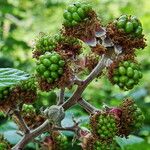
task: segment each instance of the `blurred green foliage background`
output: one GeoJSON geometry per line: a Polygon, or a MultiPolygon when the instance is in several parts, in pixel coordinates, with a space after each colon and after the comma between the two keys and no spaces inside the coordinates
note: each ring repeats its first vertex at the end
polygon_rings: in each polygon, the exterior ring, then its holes
{"type": "MultiPolygon", "coordinates": [[[[70,0],[0,0],[0,67],[12,67],[20,69],[28,72],[33,74],[34,70],[35,63],[32,57],[32,48],[34,39],[38,36],[39,32],[47,32],[51,34],[57,33],[62,26],[63,16],[62,17],[63,12],[67,5],[76,1],[70,0]]],[[[146,0],[86,0],[86,2],[89,2],[97,12],[102,24],[106,25],[110,21],[122,14],[133,14],[139,17],[143,25],[145,37],[146,37],[148,46],[143,50],[137,51],[137,60],[142,64],[143,78],[138,86],[133,90],[129,92],[125,92],[121,91],[118,87],[113,87],[108,80],[106,76],[101,79],[97,79],[90,84],[86,90],[83,95],[88,101],[97,107],[101,107],[103,103],[110,105],[119,105],[122,99],[128,96],[133,97],[137,103],[142,109],[146,118],[143,128],[135,134],[145,139],[144,142],[133,145],[125,146],[125,150],[132,150],[136,149],[145,150],[149,150],[150,148],[150,105],[150,45],[150,22],[149,24],[150,16],[150,1],[146,0]]],[[[39,96],[39,99],[34,106],[39,108],[43,105],[48,105],[54,103],[55,99],[55,94],[51,92],[47,94],[43,93],[39,96]]],[[[78,117],[82,115],[82,119],[87,117],[86,113],[82,110],[77,107],[70,110],[78,117]]],[[[4,122],[0,121],[0,131],[1,133],[3,128],[4,122]]],[[[5,130],[9,132],[9,124],[5,126],[5,130]]],[[[67,91],[66,98],[71,95],[71,92],[67,91]]]]}

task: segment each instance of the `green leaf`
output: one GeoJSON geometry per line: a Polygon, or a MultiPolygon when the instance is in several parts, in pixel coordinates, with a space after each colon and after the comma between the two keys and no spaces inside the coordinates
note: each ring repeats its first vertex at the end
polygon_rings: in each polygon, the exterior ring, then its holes
{"type": "Polygon", "coordinates": [[[133,135],[129,135],[128,139],[124,138],[116,137],[116,141],[120,146],[122,150],[124,150],[124,148],[128,145],[130,145],[143,142],[144,140],[144,139],[133,135]]]}
{"type": "Polygon", "coordinates": [[[29,78],[29,74],[28,74],[23,71],[17,69],[9,68],[0,68],[0,88],[9,86],[17,84],[19,81],[25,80],[29,78]]]}

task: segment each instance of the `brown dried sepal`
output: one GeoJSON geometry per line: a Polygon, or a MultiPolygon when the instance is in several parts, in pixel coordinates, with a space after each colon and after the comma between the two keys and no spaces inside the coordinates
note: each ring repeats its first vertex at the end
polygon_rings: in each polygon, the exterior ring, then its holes
{"type": "Polygon", "coordinates": [[[132,131],[132,128],[131,130],[130,126],[133,122],[134,121],[132,117],[132,114],[134,110],[129,109],[131,105],[132,107],[134,103],[135,102],[131,99],[129,98],[125,100],[124,101],[121,105],[120,107],[122,111],[122,115],[120,119],[120,125],[119,132],[120,136],[124,137],[123,136],[127,137],[132,131]]]}
{"type": "Polygon", "coordinates": [[[32,53],[32,57],[38,59],[42,54],[43,56],[43,53],[37,50],[34,50],[32,53]]]}
{"type": "Polygon", "coordinates": [[[38,76],[38,81],[40,90],[44,91],[48,91],[47,92],[55,88],[59,88],[70,87],[73,79],[74,77],[72,69],[68,66],[66,66],[68,65],[64,66],[64,72],[62,76],[56,81],[53,83],[48,83],[47,80],[43,79],[39,77],[38,76]]]}
{"type": "Polygon", "coordinates": [[[115,60],[114,59],[113,64],[112,62],[108,68],[108,77],[112,84],[114,84],[113,78],[114,74],[114,71],[119,67],[119,63],[123,61],[127,61],[130,60],[134,62],[136,62],[133,55],[131,54],[126,54],[128,55],[123,55],[119,57],[115,60]]]}
{"type": "Polygon", "coordinates": [[[95,12],[94,11],[90,11],[88,14],[88,19],[85,20],[76,26],[70,27],[66,27],[65,25],[62,31],[63,34],[67,36],[70,36],[75,37],[79,39],[80,39],[85,42],[86,41],[90,39],[91,39],[95,38],[95,34],[98,29],[99,29],[100,25],[100,23],[95,12]]]}
{"type": "Polygon", "coordinates": [[[93,134],[89,134],[84,137],[81,145],[83,150],[94,150],[94,144],[95,138],[91,135],[93,134]]]}
{"type": "MultiPolygon", "coordinates": [[[[40,115],[35,112],[34,114],[33,112],[31,113],[21,112],[21,114],[25,122],[30,129],[34,129],[41,125],[46,119],[46,118],[41,115],[40,115]]],[[[23,130],[22,124],[21,126],[19,119],[18,121],[18,119],[14,114],[12,118],[13,118],[13,119],[17,124],[21,131],[23,130]]]]}
{"type": "Polygon", "coordinates": [[[61,55],[64,59],[69,59],[73,57],[75,57],[81,53],[81,48],[82,48],[81,44],[75,44],[77,45],[71,44],[70,45],[69,41],[65,43],[64,41],[60,41],[57,45],[56,49],[54,50],[61,55]]]}
{"type": "Polygon", "coordinates": [[[19,100],[20,94],[19,90],[15,88],[13,88],[10,92],[10,93],[7,99],[5,99],[1,102],[0,103],[0,110],[4,112],[5,113],[7,113],[11,110],[15,109],[17,106],[18,103],[19,105],[19,100]]]}
{"type": "Polygon", "coordinates": [[[91,51],[95,53],[96,54],[101,56],[103,53],[104,55],[107,49],[103,46],[104,45],[98,44],[96,46],[91,48],[91,51]]]}
{"type": "Polygon", "coordinates": [[[134,37],[126,33],[122,30],[120,29],[118,30],[114,22],[110,22],[112,23],[109,23],[106,29],[107,36],[111,39],[113,43],[118,45],[122,46],[123,52],[125,54],[134,54],[136,48],[137,49],[141,49],[139,48],[144,49],[146,46],[146,42],[145,44],[146,39],[145,39],[143,34],[141,37],[134,37]]]}

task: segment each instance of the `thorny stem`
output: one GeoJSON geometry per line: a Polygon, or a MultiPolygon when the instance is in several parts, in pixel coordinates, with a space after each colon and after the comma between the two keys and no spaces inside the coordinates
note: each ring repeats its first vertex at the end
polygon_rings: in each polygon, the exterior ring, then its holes
{"type": "Polygon", "coordinates": [[[59,99],[57,105],[60,105],[64,103],[64,96],[65,88],[61,88],[60,90],[59,99]]]}
{"type": "Polygon", "coordinates": [[[78,100],[81,96],[83,92],[90,82],[96,77],[100,74],[105,67],[106,62],[108,59],[109,58],[105,55],[103,55],[101,61],[99,61],[97,65],[89,75],[84,81],[82,85],[78,86],[78,87],[72,96],[72,97],[69,98],[66,102],[62,104],[62,106],[64,109],[65,110],[66,110],[76,104],[78,100]]]}
{"type": "MultiPolygon", "coordinates": [[[[105,67],[105,65],[107,61],[110,58],[106,56],[108,55],[103,55],[101,59],[98,63],[97,65],[85,80],[81,82],[83,84],[79,84],[76,90],[72,96],[66,101],[61,105],[64,109],[65,110],[69,109],[71,107],[76,104],[81,97],[81,96],[83,92],[91,81],[101,73],[102,73],[102,71],[105,67]]],[[[12,150],[22,150],[25,146],[27,144],[33,139],[38,136],[44,132],[49,131],[51,129],[52,131],[52,127],[50,127],[50,124],[48,120],[46,120],[42,125],[38,127],[34,130],[27,134],[25,134],[18,144],[13,147],[12,150]]],[[[90,109],[87,110],[90,111],[90,109]]]]}
{"type": "Polygon", "coordinates": [[[89,103],[82,98],[81,97],[78,101],[78,104],[83,108],[89,113],[92,114],[97,111],[98,111],[98,109],[94,107],[94,106],[89,103]]]}
{"type": "Polygon", "coordinates": [[[19,123],[24,133],[27,134],[31,131],[30,130],[28,126],[26,124],[19,111],[18,110],[14,110],[13,114],[17,117],[17,121],[19,121],[19,123]]]}

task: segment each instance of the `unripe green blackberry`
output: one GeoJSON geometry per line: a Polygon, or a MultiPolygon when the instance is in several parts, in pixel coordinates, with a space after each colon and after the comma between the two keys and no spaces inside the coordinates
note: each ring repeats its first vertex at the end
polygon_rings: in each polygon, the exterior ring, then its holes
{"type": "Polygon", "coordinates": [[[59,77],[61,77],[63,73],[65,62],[61,56],[56,52],[53,52],[51,53],[48,52],[46,53],[45,54],[40,56],[39,61],[37,63],[36,71],[38,76],[44,79],[49,83],[53,83],[59,79],[59,77]]]}
{"type": "Polygon", "coordinates": [[[94,136],[99,138],[100,139],[113,139],[114,136],[117,135],[118,129],[118,123],[117,118],[113,114],[105,112],[100,112],[95,114],[91,117],[90,121],[91,121],[90,125],[92,130],[92,132],[94,136]]]}
{"type": "Polygon", "coordinates": [[[120,130],[120,135],[127,136],[132,132],[133,132],[141,128],[143,124],[144,118],[144,117],[141,110],[138,107],[132,99],[128,99],[124,100],[120,107],[122,111],[120,130]]]}
{"type": "Polygon", "coordinates": [[[3,135],[0,135],[0,150],[9,150],[10,149],[10,145],[6,139],[4,139],[3,135]]]}
{"type": "Polygon", "coordinates": [[[0,88],[0,103],[7,99],[9,97],[10,91],[10,87],[3,87],[5,88],[0,88]]]}
{"type": "Polygon", "coordinates": [[[24,104],[22,108],[22,112],[27,114],[27,113],[31,114],[29,113],[35,113],[35,107],[34,109],[33,105],[30,105],[24,104]]]}
{"type": "Polygon", "coordinates": [[[67,150],[68,142],[68,140],[66,136],[61,133],[56,131],[57,132],[53,132],[52,137],[54,141],[55,145],[55,149],[58,150],[67,150]]]}
{"type": "Polygon", "coordinates": [[[121,62],[119,62],[115,63],[115,62],[110,66],[109,73],[109,78],[112,83],[118,85],[121,89],[126,90],[132,89],[135,85],[137,85],[139,81],[142,77],[142,71],[141,73],[139,65],[131,60],[121,60],[121,62]]]}
{"type": "Polygon", "coordinates": [[[69,26],[69,27],[78,25],[79,23],[85,21],[83,20],[88,19],[88,14],[92,9],[90,5],[82,3],[74,3],[74,4],[69,6],[65,11],[63,15],[64,17],[64,24],[65,26],[69,26]]]}
{"type": "Polygon", "coordinates": [[[83,138],[82,145],[81,145],[83,149],[84,150],[120,150],[120,148],[116,142],[115,140],[101,140],[96,138],[91,135],[87,135],[89,136],[86,136],[83,138]]]}
{"type": "Polygon", "coordinates": [[[92,150],[120,150],[119,146],[117,145],[116,141],[106,142],[108,141],[102,141],[96,140],[94,144],[94,149],[92,150]]]}
{"type": "Polygon", "coordinates": [[[36,57],[40,55],[45,53],[46,52],[50,52],[55,50],[56,46],[56,41],[53,39],[55,38],[49,35],[44,34],[38,37],[38,38],[35,42],[34,48],[33,57],[36,57]]]}
{"type": "Polygon", "coordinates": [[[142,31],[143,31],[141,23],[137,17],[135,16],[131,16],[123,15],[119,17],[116,22],[116,25],[118,29],[122,29],[125,33],[130,34],[134,36],[139,37],[142,35],[142,31]]]}

